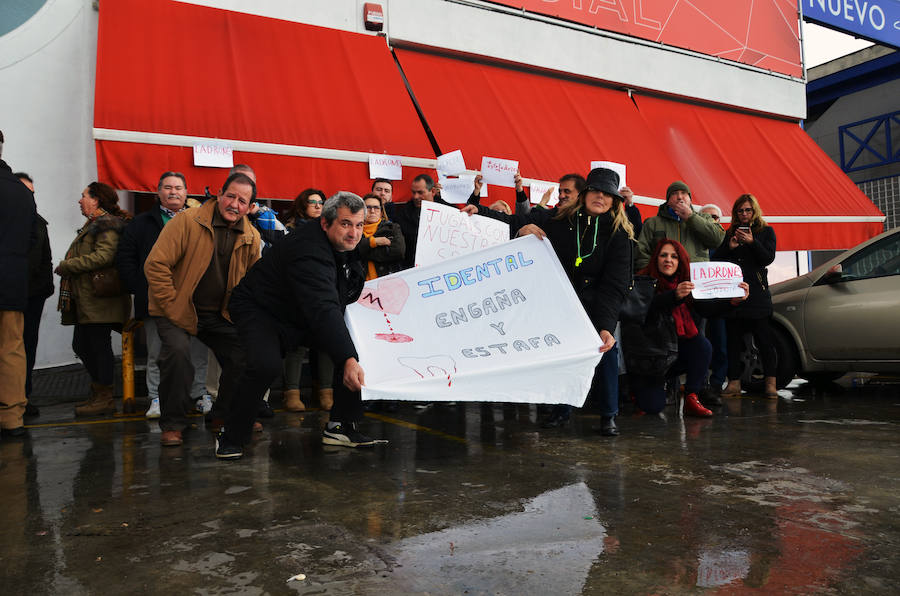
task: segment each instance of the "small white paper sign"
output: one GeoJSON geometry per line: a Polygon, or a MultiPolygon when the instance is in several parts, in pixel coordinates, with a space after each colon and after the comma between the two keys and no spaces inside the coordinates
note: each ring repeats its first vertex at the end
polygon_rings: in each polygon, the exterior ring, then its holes
{"type": "Polygon", "coordinates": [[[374,154],[369,154],[369,169],[370,179],[383,178],[390,180],[402,180],[402,167],[401,158],[397,156],[374,154]]]}
{"type": "Polygon", "coordinates": [[[620,182],[619,188],[626,186],[626,165],[620,163],[608,161],[592,161],[589,168],[592,170],[596,168],[604,168],[612,170],[619,174],[620,182]]]}
{"type": "Polygon", "coordinates": [[[215,167],[230,168],[234,165],[232,148],[226,145],[217,143],[204,143],[193,145],[194,165],[198,167],[215,167]]]}
{"type": "Polygon", "coordinates": [[[439,176],[454,176],[465,172],[466,168],[463,156],[461,150],[456,150],[437,157],[437,169],[439,176]]]}
{"type": "Polygon", "coordinates": [[[559,191],[559,185],[556,183],[540,181],[532,181],[530,185],[530,202],[533,204],[537,204],[541,202],[543,196],[548,189],[553,190],[546,206],[553,207],[558,203],[559,191]]]}
{"type": "Polygon", "coordinates": [[[428,266],[441,263],[451,258],[475,252],[494,245],[509,242],[509,225],[505,222],[478,215],[469,215],[455,208],[432,202],[422,202],[415,257],[415,267],[428,266]]]}
{"type": "MultiPolygon", "coordinates": [[[[439,175],[439,181],[441,185],[441,198],[448,203],[457,204],[465,204],[470,196],[474,189],[474,175],[462,175],[458,177],[450,178],[444,177],[439,175]]],[[[483,183],[479,197],[487,196],[487,185],[483,183]]]]}
{"type": "Polygon", "coordinates": [[[518,161],[482,156],[481,172],[484,182],[501,186],[510,187],[515,187],[515,175],[518,170],[518,161]]]}
{"type": "Polygon", "coordinates": [[[744,297],[744,290],[737,285],[744,280],[741,266],[728,262],[711,262],[690,263],[691,281],[695,284],[691,295],[696,299],[710,299],[740,297],[744,297]]]}

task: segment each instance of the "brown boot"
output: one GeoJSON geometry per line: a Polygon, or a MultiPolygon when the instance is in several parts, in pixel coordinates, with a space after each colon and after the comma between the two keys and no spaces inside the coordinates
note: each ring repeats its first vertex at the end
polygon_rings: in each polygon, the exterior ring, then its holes
{"type": "Polygon", "coordinates": [[[319,389],[318,393],[318,397],[321,409],[327,411],[331,411],[333,404],[333,389],[319,389]]]}
{"type": "Polygon", "coordinates": [[[764,393],[766,398],[773,399],[777,399],[778,397],[776,381],[776,377],[772,376],[768,377],[765,377],[765,386],[764,393]]]}
{"type": "Polygon", "coordinates": [[[90,394],[90,398],[87,400],[85,400],[75,403],[75,406],[78,407],[84,406],[91,402],[94,398],[94,397],[101,386],[97,383],[92,382],[90,388],[91,393],[90,394]]]}
{"type": "Polygon", "coordinates": [[[109,385],[92,384],[92,395],[86,404],[75,407],[75,416],[94,416],[116,412],[116,407],[113,398],[113,387],[109,385]]]}
{"type": "Polygon", "coordinates": [[[721,393],[721,397],[728,398],[741,397],[741,384],[740,380],[729,380],[729,381],[725,388],[721,393]]]}
{"type": "Polygon", "coordinates": [[[299,389],[291,389],[283,391],[283,405],[286,410],[292,412],[297,412],[306,410],[305,404],[301,401],[299,389]]]}

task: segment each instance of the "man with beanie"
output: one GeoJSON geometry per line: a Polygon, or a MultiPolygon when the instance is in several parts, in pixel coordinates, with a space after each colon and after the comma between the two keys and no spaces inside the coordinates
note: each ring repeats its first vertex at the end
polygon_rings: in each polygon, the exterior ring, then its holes
{"type": "MultiPolygon", "coordinates": [[[[4,282],[0,291],[0,437],[18,437],[25,434],[23,419],[27,401],[25,392],[27,365],[24,341],[24,312],[28,304],[29,250],[37,238],[36,232],[37,214],[33,193],[15,176],[7,163],[0,158],[0,199],[3,205],[4,231],[0,238],[0,270],[4,275],[4,282]]],[[[2,155],[3,135],[0,131],[0,155],[2,155]]]]}
{"type": "Polygon", "coordinates": [[[691,201],[691,191],[687,184],[681,181],[674,181],[666,190],[666,202],[660,205],[657,215],[646,220],[639,236],[637,253],[635,257],[635,270],[640,269],[646,266],[655,247],[659,240],[668,239],[676,240],[684,246],[692,262],[708,261],[709,250],[718,248],[724,237],[724,229],[708,215],[694,212],[691,201]]]}
{"type": "Polygon", "coordinates": [[[364,201],[355,194],[343,190],[327,200],[320,219],[301,226],[271,247],[235,289],[228,306],[243,344],[247,364],[239,381],[234,404],[216,440],[216,457],[220,459],[239,459],[243,453],[243,446],[249,439],[256,404],[271,383],[282,371],[281,363],[285,353],[301,345],[313,347],[327,353],[334,362],[334,402],[322,440],[323,444],[351,447],[372,446],[376,441],[358,431],[357,424],[362,418],[363,410],[360,391],[364,381],[364,374],[343,316],[346,305],[356,301],[362,291],[365,275],[356,247],[362,236],[364,221],[364,201]]]}

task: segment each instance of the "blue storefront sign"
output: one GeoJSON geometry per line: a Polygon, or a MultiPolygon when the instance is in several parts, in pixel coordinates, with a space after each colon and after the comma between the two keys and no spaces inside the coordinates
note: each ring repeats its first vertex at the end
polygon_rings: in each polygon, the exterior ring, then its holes
{"type": "Polygon", "coordinates": [[[804,20],[810,21],[885,45],[900,48],[900,1],[896,0],[800,0],[804,20]]]}

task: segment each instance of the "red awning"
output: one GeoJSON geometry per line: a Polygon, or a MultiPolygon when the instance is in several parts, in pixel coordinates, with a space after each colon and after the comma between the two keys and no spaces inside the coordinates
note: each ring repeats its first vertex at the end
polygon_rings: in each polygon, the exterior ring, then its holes
{"type": "Polygon", "coordinates": [[[851,247],[883,231],[883,215],[875,206],[797,124],[769,118],[656,98],[635,95],[635,102],[641,114],[656,136],[654,142],[666,151],[691,188],[695,205],[715,203],[729,216],[733,202],[742,194],[751,193],[757,198],[768,221],[773,222],[780,250],[842,249],[851,247]]]}
{"type": "MultiPolygon", "coordinates": [[[[678,175],[677,169],[658,145],[626,92],[560,78],[410,50],[396,49],[398,60],[441,150],[445,152],[461,149],[469,169],[480,169],[482,155],[518,160],[522,177],[550,181],[570,172],[587,174],[591,160],[605,160],[627,164],[626,181],[637,195],[656,196],[678,175]]],[[[511,190],[489,187],[489,194],[511,200],[511,190]]]]}
{"type": "MultiPolygon", "coordinates": [[[[100,9],[94,124],[100,179],[122,189],[154,191],[159,174],[169,169],[185,172],[191,193],[201,192],[206,184],[214,188],[225,180],[222,168],[194,168],[189,138],[186,147],[170,143],[145,144],[143,133],[278,144],[271,154],[252,150],[235,152],[235,163],[248,162],[258,173],[262,197],[293,198],[303,187],[317,186],[329,193],[345,187],[360,192],[369,189],[367,163],[350,159],[327,159],[277,154],[307,148],[433,158],[433,151],[384,39],[375,37],[165,0],[119,0],[103,3],[100,9]],[[129,142],[107,140],[124,131],[129,142]]],[[[405,179],[422,170],[404,167],[405,179]]]]}

